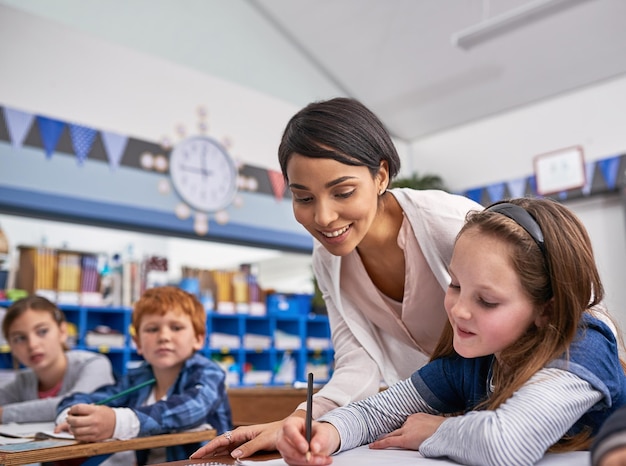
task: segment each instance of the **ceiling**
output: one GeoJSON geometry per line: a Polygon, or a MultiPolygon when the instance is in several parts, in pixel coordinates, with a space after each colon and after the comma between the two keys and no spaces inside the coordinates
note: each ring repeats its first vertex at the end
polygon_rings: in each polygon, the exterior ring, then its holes
{"type": "Polygon", "coordinates": [[[255,0],[256,4],[283,29],[339,84],[346,94],[359,98],[374,110],[397,137],[410,141],[425,135],[573,90],[626,72],[626,2],[620,0],[560,1],[545,18],[518,28],[468,50],[451,45],[451,35],[482,21],[483,14],[493,17],[538,1],[520,0],[391,0],[339,0],[331,1],[255,0]]]}
{"type": "Polygon", "coordinates": [[[542,4],[548,0],[124,0],[0,0],[3,4],[41,15],[112,41],[206,72],[217,75],[301,106],[313,100],[341,95],[358,98],[376,112],[395,137],[408,143],[440,131],[566,93],[626,73],[626,0],[551,0],[545,16],[525,25],[521,25],[468,50],[452,45],[451,35],[519,8],[542,4]]]}

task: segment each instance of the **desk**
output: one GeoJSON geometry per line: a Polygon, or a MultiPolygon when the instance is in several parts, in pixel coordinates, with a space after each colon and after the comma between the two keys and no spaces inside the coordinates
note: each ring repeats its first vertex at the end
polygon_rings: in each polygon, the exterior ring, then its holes
{"type": "Polygon", "coordinates": [[[44,462],[84,457],[91,457],[131,450],[139,450],[178,445],[205,441],[213,439],[216,434],[215,430],[203,430],[205,431],[187,432],[141,437],[125,440],[112,440],[90,443],[77,443],[48,448],[19,451],[0,451],[0,465],[21,465],[29,463],[44,462]]]}
{"type": "MultiPolygon", "coordinates": [[[[232,419],[234,427],[265,423],[283,419],[291,414],[300,403],[306,401],[306,388],[278,387],[244,387],[240,388],[231,388],[226,391],[230,402],[232,414],[232,419]]],[[[316,393],[319,389],[314,390],[316,393]]]]}
{"type": "MultiPolygon", "coordinates": [[[[379,466],[383,465],[406,466],[458,466],[459,464],[445,458],[424,458],[417,451],[396,449],[378,450],[371,450],[366,445],[333,456],[333,466],[379,466]]],[[[243,459],[241,463],[237,463],[231,458],[221,456],[195,460],[187,460],[164,463],[155,466],[208,466],[214,463],[223,463],[227,465],[240,464],[247,466],[287,466],[277,452],[258,455],[243,459]]],[[[590,466],[590,455],[588,451],[580,451],[557,454],[546,454],[535,466],[590,466]]]]}
{"type": "MultiPolygon", "coordinates": [[[[212,463],[222,463],[228,465],[242,464],[228,455],[218,456],[201,459],[191,459],[155,464],[151,466],[202,466],[209,465],[212,463]]],[[[246,463],[250,463],[258,461],[277,460],[281,458],[280,454],[277,452],[266,452],[264,453],[257,453],[250,457],[241,460],[246,463]]]]}

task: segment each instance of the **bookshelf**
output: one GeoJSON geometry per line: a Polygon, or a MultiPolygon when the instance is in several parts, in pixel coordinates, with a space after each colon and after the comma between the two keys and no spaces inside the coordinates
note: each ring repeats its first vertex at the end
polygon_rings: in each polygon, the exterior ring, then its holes
{"type": "MultiPolygon", "coordinates": [[[[207,335],[203,353],[220,364],[227,373],[229,387],[258,386],[286,386],[305,380],[308,372],[314,372],[316,380],[322,382],[330,378],[334,354],[331,346],[328,316],[312,313],[312,295],[306,294],[269,292],[260,288],[251,264],[242,264],[237,269],[223,270],[205,269],[182,266],[182,278],[178,286],[199,297],[207,312],[207,335]]],[[[117,375],[122,375],[143,359],[137,353],[130,332],[132,304],[148,288],[167,284],[168,259],[160,256],[146,256],[141,260],[123,260],[118,254],[108,258],[103,266],[101,253],[36,246],[20,245],[16,285],[28,293],[42,295],[56,303],[65,314],[70,325],[71,347],[104,353],[108,356],[117,375]]],[[[0,346],[0,369],[12,368],[8,346],[0,346]]],[[[0,299],[0,306],[6,307],[11,303],[0,299]]]]}
{"type": "MultiPolygon", "coordinates": [[[[330,341],[330,330],[327,316],[311,314],[305,304],[310,301],[310,295],[290,295],[270,294],[267,299],[267,314],[261,316],[245,314],[223,314],[207,311],[207,339],[202,353],[219,363],[227,373],[228,387],[263,386],[286,386],[305,381],[307,372],[313,371],[320,384],[327,380],[332,372],[333,352],[330,341]],[[288,305],[279,307],[274,304],[279,301],[288,305]]],[[[143,359],[137,353],[130,334],[130,328],[132,309],[128,307],[100,307],[66,304],[59,304],[67,319],[77,330],[73,348],[100,352],[110,358],[115,375],[122,375],[143,359]],[[105,333],[97,344],[91,344],[90,336],[94,330],[103,326],[111,330],[114,337],[107,339],[105,333]]],[[[12,365],[8,345],[0,345],[0,369],[10,369],[12,365]]],[[[9,307],[10,301],[0,301],[0,307],[9,307]]]]}

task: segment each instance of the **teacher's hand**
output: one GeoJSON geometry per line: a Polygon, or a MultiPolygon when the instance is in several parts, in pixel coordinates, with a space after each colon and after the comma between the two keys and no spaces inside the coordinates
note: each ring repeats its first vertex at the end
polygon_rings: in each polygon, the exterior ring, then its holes
{"type": "MultiPolygon", "coordinates": [[[[207,444],[203,446],[191,455],[190,459],[199,459],[219,455],[229,454],[234,458],[243,458],[248,457],[259,451],[276,451],[276,439],[283,426],[284,420],[269,423],[247,426],[242,426],[221,435],[212,440],[207,444]]],[[[298,410],[289,417],[294,416],[304,418],[304,411],[298,410]]]]}

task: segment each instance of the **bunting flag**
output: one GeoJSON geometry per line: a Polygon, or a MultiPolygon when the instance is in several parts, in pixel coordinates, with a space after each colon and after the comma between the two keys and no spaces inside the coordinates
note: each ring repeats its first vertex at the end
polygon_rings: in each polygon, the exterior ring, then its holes
{"type": "Polygon", "coordinates": [[[616,156],[614,157],[608,158],[597,161],[597,163],[606,183],[608,188],[612,190],[616,187],[616,183],[620,161],[621,156],[616,156]]]}
{"type": "Polygon", "coordinates": [[[530,194],[533,196],[542,197],[544,196],[540,196],[537,192],[537,178],[535,178],[535,175],[531,175],[527,178],[528,182],[528,186],[530,189],[530,194]]]}
{"type": "Polygon", "coordinates": [[[527,179],[525,178],[519,178],[521,179],[512,180],[507,182],[507,186],[509,190],[510,195],[514,198],[523,197],[525,194],[527,179]]]}
{"type": "Polygon", "coordinates": [[[282,173],[277,171],[268,169],[267,174],[271,184],[274,195],[277,201],[281,201],[283,197],[285,191],[286,185],[284,177],[282,173]]]}
{"type": "Polygon", "coordinates": [[[119,166],[128,142],[128,137],[114,133],[101,131],[100,135],[109,161],[109,165],[112,170],[116,170],[119,166]]]}
{"type": "Polygon", "coordinates": [[[71,140],[79,165],[82,165],[86,159],[88,154],[91,150],[97,133],[94,129],[87,127],[74,124],[70,124],[69,127],[71,140]]]}
{"type": "Polygon", "coordinates": [[[498,183],[496,184],[490,185],[486,188],[489,195],[490,201],[492,203],[503,199],[505,190],[505,183],[498,183]]]}
{"type": "MultiPolygon", "coordinates": [[[[7,131],[2,131],[1,140],[8,141],[15,148],[20,148],[26,145],[37,148],[43,148],[47,158],[51,158],[54,152],[76,155],[79,165],[83,165],[87,159],[98,161],[108,160],[111,170],[115,170],[122,165],[129,168],[142,168],[140,154],[162,150],[162,146],[152,142],[135,139],[127,136],[95,129],[77,124],[69,123],[19,110],[0,106],[6,127],[7,131]],[[36,120],[41,138],[33,137],[32,131],[36,120]],[[69,141],[72,147],[68,147],[68,140],[62,136],[66,125],[69,129],[69,141]],[[102,147],[95,141],[99,133],[102,147]]],[[[586,180],[583,188],[559,192],[555,196],[563,200],[607,192],[626,185],[626,174],[620,167],[626,164],[626,153],[586,163],[585,170],[586,180]]],[[[526,177],[474,188],[459,193],[481,204],[495,202],[507,196],[516,197],[531,196],[542,197],[537,192],[536,179],[533,174],[526,177]]],[[[243,166],[239,174],[259,180],[258,194],[272,195],[280,202],[287,194],[285,180],[281,172],[253,166],[243,166]],[[268,183],[263,177],[263,173],[267,174],[268,183]]]]}
{"type": "Polygon", "coordinates": [[[40,133],[47,158],[51,158],[60,138],[62,132],[65,126],[65,123],[60,121],[40,116],[36,116],[39,127],[40,133]]]}
{"type": "Polygon", "coordinates": [[[583,187],[582,186],[582,191],[584,195],[589,195],[590,193],[593,181],[593,177],[595,168],[595,161],[586,161],[585,164],[585,183],[583,187]]]}
{"type": "Polygon", "coordinates": [[[465,196],[473,200],[478,203],[481,203],[482,197],[483,189],[481,186],[480,188],[476,188],[466,191],[465,196]]]}
{"type": "Polygon", "coordinates": [[[22,145],[35,117],[33,114],[28,113],[21,111],[4,107],[3,109],[7,127],[13,147],[18,148],[22,147],[22,145]]]}

